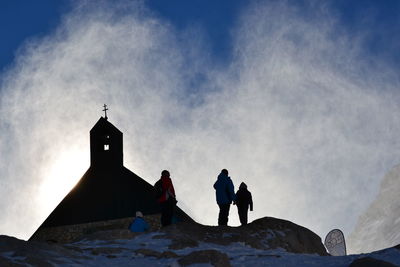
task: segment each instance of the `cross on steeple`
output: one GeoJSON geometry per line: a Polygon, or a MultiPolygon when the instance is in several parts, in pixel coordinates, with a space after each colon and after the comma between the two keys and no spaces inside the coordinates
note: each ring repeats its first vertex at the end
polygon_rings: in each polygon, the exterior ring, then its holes
{"type": "Polygon", "coordinates": [[[104,107],[103,111],[105,112],[105,119],[107,120],[108,119],[107,115],[107,111],[108,109],[106,104],[104,104],[104,106],[102,107],[104,107]]]}

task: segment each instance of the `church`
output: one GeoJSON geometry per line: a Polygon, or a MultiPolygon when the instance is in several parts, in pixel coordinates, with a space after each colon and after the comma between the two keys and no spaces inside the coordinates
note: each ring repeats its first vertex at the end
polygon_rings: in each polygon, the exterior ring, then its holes
{"type": "MultiPolygon", "coordinates": [[[[41,225],[29,240],[56,241],[62,241],[65,237],[67,232],[87,232],[90,228],[102,226],[111,229],[113,224],[118,224],[121,228],[121,222],[130,221],[137,211],[141,211],[145,217],[154,214],[158,221],[160,210],[160,206],[156,200],[153,186],[128,169],[123,164],[123,133],[108,121],[106,104],[104,107],[105,116],[100,118],[90,131],[90,167],[76,185],[65,197],[41,225]]],[[[177,207],[175,213],[177,220],[190,220],[192,219],[177,207]]]]}

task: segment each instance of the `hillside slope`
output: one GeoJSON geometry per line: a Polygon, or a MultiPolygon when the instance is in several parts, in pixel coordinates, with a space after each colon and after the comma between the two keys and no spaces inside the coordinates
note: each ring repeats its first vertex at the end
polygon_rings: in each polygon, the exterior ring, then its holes
{"type": "Polygon", "coordinates": [[[120,229],[94,232],[85,236],[80,240],[65,244],[52,244],[34,241],[23,241],[12,237],[0,236],[0,266],[135,266],[188,266],[194,264],[204,264],[218,266],[258,266],[262,265],[275,266],[348,266],[357,259],[362,259],[366,261],[376,261],[385,266],[393,266],[400,265],[400,248],[394,248],[365,255],[354,255],[342,257],[336,257],[328,256],[318,236],[310,230],[288,221],[268,217],[264,217],[242,227],[228,227],[206,226],[195,223],[181,223],[143,234],[135,234],[125,229],[120,229]]]}

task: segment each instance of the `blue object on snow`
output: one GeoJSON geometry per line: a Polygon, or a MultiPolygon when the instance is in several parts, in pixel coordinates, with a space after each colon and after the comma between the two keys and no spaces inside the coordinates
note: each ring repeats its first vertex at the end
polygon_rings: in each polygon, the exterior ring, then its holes
{"type": "Polygon", "coordinates": [[[142,218],[140,217],[136,217],[130,225],[129,228],[132,232],[144,232],[149,230],[149,226],[146,221],[142,218]]]}

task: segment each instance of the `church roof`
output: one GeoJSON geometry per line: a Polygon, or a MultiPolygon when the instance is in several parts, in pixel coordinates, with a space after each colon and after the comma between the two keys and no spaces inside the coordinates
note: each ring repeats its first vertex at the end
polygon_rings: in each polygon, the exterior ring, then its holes
{"type": "Polygon", "coordinates": [[[121,131],[106,119],[104,117],[100,117],[100,118],[97,122],[92,128],[90,131],[90,132],[95,131],[98,129],[109,129],[117,132],[122,133],[121,131]]]}

